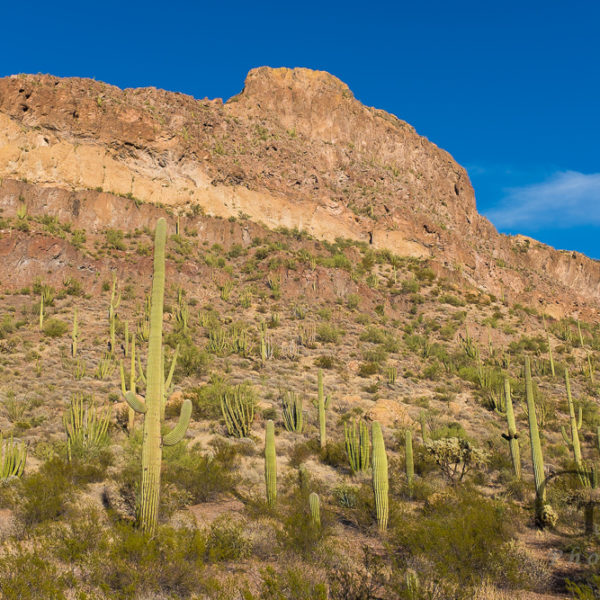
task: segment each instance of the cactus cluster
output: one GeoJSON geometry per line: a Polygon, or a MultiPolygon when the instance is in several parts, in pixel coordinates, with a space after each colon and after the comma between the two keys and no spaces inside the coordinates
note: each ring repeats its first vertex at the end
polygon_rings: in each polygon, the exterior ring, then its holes
{"type": "Polygon", "coordinates": [[[67,451],[69,462],[76,456],[99,450],[108,443],[108,431],[111,415],[111,406],[99,411],[92,402],[88,400],[81,394],[77,394],[72,397],[70,406],[63,418],[67,439],[67,451]]]}
{"type": "Polygon", "coordinates": [[[0,482],[13,477],[19,477],[23,474],[26,462],[27,452],[27,445],[23,442],[15,442],[12,436],[9,439],[5,440],[0,432],[0,482]]]}
{"type": "Polygon", "coordinates": [[[370,446],[369,434],[367,424],[363,421],[358,422],[354,421],[352,424],[344,423],[345,445],[346,451],[352,472],[354,473],[363,472],[369,468],[370,446]]]}
{"type": "Polygon", "coordinates": [[[192,408],[191,401],[187,399],[183,402],[178,423],[169,433],[163,435],[161,430],[163,422],[165,385],[162,340],[164,292],[165,282],[165,272],[166,222],[162,217],[156,224],[154,250],[154,270],[152,284],[149,342],[146,378],[146,395],[145,399],[129,390],[125,397],[130,406],[137,412],[144,415],[144,424],[142,442],[142,476],[138,518],[144,532],[153,535],[157,528],[162,454],[162,447],[173,445],[182,440],[189,424],[192,408]]]}
{"type": "Polygon", "coordinates": [[[287,391],[282,398],[282,409],[284,425],[288,432],[302,433],[303,427],[303,401],[301,396],[294,392],[287,391]]]}
{"type": "Polygon", "coordinates": [[[254,412],[255,404],[254,397],[251,391],[247,386],[241,385],[237,385],[232,390],[225,393],[221,396],[221,409],[229,435],[239,438],[248,437],[252,423],[254,419],[254,412]]]}

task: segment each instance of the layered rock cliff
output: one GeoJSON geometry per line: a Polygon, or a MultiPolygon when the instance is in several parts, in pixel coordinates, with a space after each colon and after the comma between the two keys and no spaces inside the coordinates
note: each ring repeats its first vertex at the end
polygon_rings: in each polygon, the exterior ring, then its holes
{"type": "Polygon", "coordinates": [[[132,202],[165,205],[182,214],[200,210],[216,217],[242,217],[271,228],[282,226],[301,229],[320,239],[351,238],[403,255],[428,258],[440,273],[491,292],[540,307],[555,315],[597,312],[600,298],[600,264],[577,253],[560,252],[527,238],[502,236],[477,211],[473,190],[466,171],[450,156],[393,115],[360,104],[345,84],[327,73],[301,69],[272,69],[264,67],[249,72],[243,92],[224,103],[150,88],[122,90],[94,80],[23,75],[0,79],[0,205],[9,213],[16,211],[19,195],[39,209],[68,219],[85,215],[86,227],[99,229],[129,221],[128,227],[140,226],[140,211],[114,212],[114,197],[125,196],[132,202]]]}

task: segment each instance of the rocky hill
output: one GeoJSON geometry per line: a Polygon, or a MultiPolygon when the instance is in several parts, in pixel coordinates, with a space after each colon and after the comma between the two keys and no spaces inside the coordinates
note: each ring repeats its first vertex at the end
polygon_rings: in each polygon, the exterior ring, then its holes
{"type": "Polygon", "coordinates": [[[584,600],[600,594],[596,467],[600,450],[600,383],[599,264],[577,253],[558,252],[529,238],[501,236],[477,211],[469,176],[452,158],[394,116],[361,105],[340,80],[319,71],[260,68],[249,73],[243,92],[225,103],[151,89],[123,90],[91,80],[22,75],[0,79],[0,596],[1,600],[80,599],[299,600],[584,600]],[[159,442],[162,461],[153,461],[153,478],[160,474],[159,503],[144,503],[142,466],[149,435],[159,442]],[[155,332],[162,325],[161,379],[149,365],[150,321],[155,332]],[[165,281],[163,310],[152,318],[153,267],[165,281]],[[163,403],[147,429],[149,396],[163,403]],[[157,522],[149,530],[143,508],[158,508],[157,522]],[[175,422],[190,409],[188,429],[175,422]],[[134,392],[135,416],[123,400],[134,392]]]}
{"type": "MultiPolygon", "coordinates": [[[[359,241],[406,256],[427,257],[437,272],[494,294],[541,308],[555,316],[596,314],[600,297],[600,264],[577,253],[559,252],[528,238],[499,235],[488,221],[477,213],[474,194],[467,173],[444,151],[417,134],[411,126],[389,113],[361,105],[345,84],[327,73],[301,69],[273,69],[265,67],[250,71],[243,92],[227,101],[203,100],[151,88],[122,90],[93,80],[20,75],[0,79],[0,205],[10,211],[17,201],[11,179],[32,185],[25,197],[40,197],[48,214],[64,214],[75,198],[98,205],[97,194],[107,206],[94,223],[98,228],[115,222],[106,194],[126,196],[142,202],[163,204],[182,214],[200,207],[205,214],[223,217],[244,217],[272,228],[294,228],[330,242],[340,237],[359,241]]],[[[131,226],[136,226],[135,217],[129,216],[131,226]]]]}

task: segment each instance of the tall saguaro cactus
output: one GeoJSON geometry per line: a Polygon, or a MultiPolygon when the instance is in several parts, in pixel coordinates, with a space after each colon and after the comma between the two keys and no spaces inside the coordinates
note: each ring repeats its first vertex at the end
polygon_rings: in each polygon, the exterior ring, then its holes
{"type": "Polygon", "coordinates": [[[536,523],[542,527],[549,524],[553,524],[555,520],[554,512],[550,506],[546,504],[546,493],[544,471],[544,463],[535,407],[530,362],[529,357],[525,357],[525,364],[526,397],[533,468],[536,495],[535,504],[535,515],[536,523]]]}
{"type": "MultiPolygon", "coordinates": [[[[130,363],[129,390],[127,388],[125,377],[125,372],[122,359],[120,363],[121,382],[123,395],[126,395],[128,391],[130,391],[136,394],[137,375],[136,374],[136,340],[135,329],[131,339],[130,349],[127,340],[125,347],[127,351],[125,355],[129,355],[130,363]]],[[[127,428],[130,433],[132,432],[135,425],[135,410],[129,405],[128,414],[128,423],[127,428]]]]}
{"type": "Polygon", "coordinates": [[[272,420],[268,420],[266,424],[265,441],[265,476],[267,503],[271,508],[275,506],[277,491],[277,484],[276,479],[277,475],[276,462],[276,455],[274,429],[274,424],[272,420]]]}
{"type": "Polygon", "coordinates": [[[405,433],[405,466],[407,481],[408,491],[410,496],[412,497],[414,488],[414,461],[412,437],[412,431],[408,428],[405,433]]]}
{"type": "Polygon", "coordinates": [[[570,439],[566,432],[564,426],[561,429],[562,436],[567,446],[572,447],[574,455],[574,459],[577,466],[581,468],[582,460],[581,448],[578,431],[581,429],[582,423],[582,410],[581,406],[579,407],[578,416],[576,417],[571,391],[570,380],[568,370],[565,368],[565,379],[568,403],[569,411],[571,436],[570,439]]]}
{"type": "Polygon", "coordinates": [[[496,412],[501,415],[506,417],[508,429],[507,433],[501,436],[508,441],[514,473],[517,480],[521,480],[521,467],[520,450],[512,401],[509,377],[505,377],[504,382],[505,406],[505,411],[503,412],[496,408],[496,412]]]}
{"type": "Polygon", "coordinates": [[[327,442],[326,425],[326,409],[328,408],[330,401],[330,397],[324,395],[323,373],[322,369],[319,369],[318,374],[318,396],[317,403],[319,423],[320,441],[320,448],[325,448],[327,442]]]}
{"type": "Polygon", "coordinates": [[[372,442],[373,446],[372,459],[372,482],[374,494],[376,513],[378,525],[380,532],[386,532],[389,512],[388,503],[388,489],[389,491],[387,457],[382,433],[380,425],[376,420],[372,424],[372,442]]]}
{"type": "Polygon", "coordinates": [[[144,423],[142,443],[142,480],[139,513],[139,519],[142,529],[151,536],[155,533],[158,521],[158,512],[162,447],[177,444],[184,436],[191,418],[192,404],[187,398],[183,403],[178,424],[167,434],[161,435],[164,374],[162,368],[162,336],[165,277],[165,252],[167,232],[165,218],[160,218],[156,224],[154,254],[154,268],[150,317],[150,327],[146,382],[146,395],[145,400],[130,390],[126,395],[127,402],[135,411],[144,415],[144,423]]]}

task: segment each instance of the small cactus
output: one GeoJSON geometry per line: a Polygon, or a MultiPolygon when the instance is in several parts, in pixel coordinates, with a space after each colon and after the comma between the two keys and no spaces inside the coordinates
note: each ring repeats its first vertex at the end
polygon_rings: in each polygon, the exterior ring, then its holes
{"type": "Polygon", "coordinates": [[[388,478],[388,469],[386,452],[380,424],[376,420],[372,424],[372,440],[373,444],[372,463],[372,483],[374,494],[376,512],[378,527],[380,532],[385,532],[387,528],[389,512],[388,501],[388,491],[389,487],[388,478]]]}
{"type": "Polygon", "coordinates": [[[72,397],[69,409],[63,418],[65,428],[67,436],[67,452],[69,461],[76,455],[99,450],[108,443],[108,430],[112,409],[108,407],[102,411],[97,411],[94,405],[85,403],[83,395],[79,394],[72,397]]]}
{"type": "Polygon", "coordinates": [[[265,478],[267,502],[272,509],[275,506],[277,493],[277,475],[274,424],[272,420],[268,420],[266,424],[265,439],[265,478]]]}
{"type": "Polygon", "coordinates": [[[316,529],[320,529],[321,525],[320,510],[320,501],[319,497],[315,492],[311,492],[309,496],[309,504],[311,515],[311,523],[316,529]]]}
{"type": "Polygon", "coordinates": [[[14,441],[12,436],[4,442],[1,432],[0,434],[0,482],[13,477],[19,477],[23,474],[26,462],[27,452],[27,447],[24,442],[19,443],[14,441]]]}
{"type": "Polygon", "coordinates": [[[254,398],[249,387],[242,385],[238,385],[231,392],[227,392],[221,396],[221,409],[229,435],[239,438],[248,437],[254,417],[254,398]]]}

